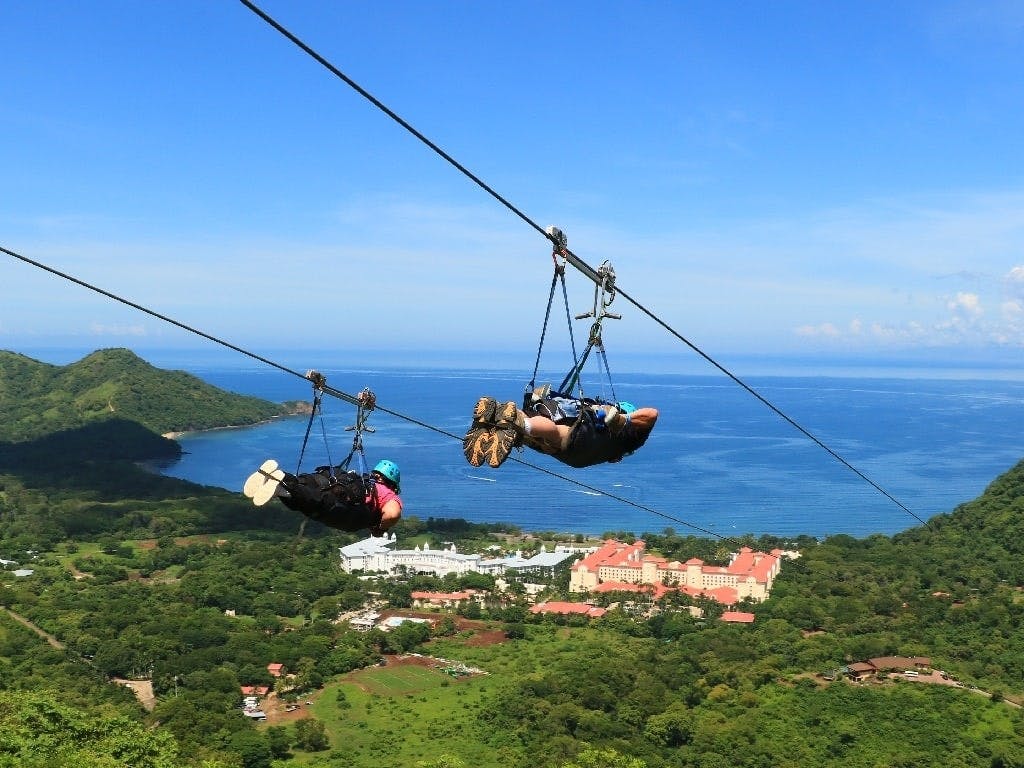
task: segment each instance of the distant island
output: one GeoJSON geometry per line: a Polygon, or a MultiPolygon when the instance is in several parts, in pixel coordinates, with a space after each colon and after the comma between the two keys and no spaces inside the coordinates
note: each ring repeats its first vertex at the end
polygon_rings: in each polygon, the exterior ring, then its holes
{"type": "Polygon", "coordinates": [[[303,402],[273,403],[262,399],[221,390],[186,372],[157,369],[126,348],[101,349],[67,366],[57,366],[37,361],[16,352],[0,351],[0,441],[21,442],[111,419],[122,419],[136,423],[158,435],[173,436],[193,431],[234,426],[248,426],[286,415],[308,412],[309,404],[303,402]]]}

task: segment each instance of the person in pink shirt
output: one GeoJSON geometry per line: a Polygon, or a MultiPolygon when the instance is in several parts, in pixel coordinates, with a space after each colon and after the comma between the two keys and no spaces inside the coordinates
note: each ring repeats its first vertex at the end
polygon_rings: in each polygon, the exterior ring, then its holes
{"type": "Polygon", "coordinates": [[[280,469],[273,459],[267,461],[247,479],[243,491],[259,507],[276,497],[286,506],[330,527],[350,532],[368,529],[372,535],[380,536],[400,520],[403,506],[400,496],[400,470],[395,463],[387,459],[379,461],[369,475],[326,466],[318,467],[314,472],[294,475],[280,469]]]}

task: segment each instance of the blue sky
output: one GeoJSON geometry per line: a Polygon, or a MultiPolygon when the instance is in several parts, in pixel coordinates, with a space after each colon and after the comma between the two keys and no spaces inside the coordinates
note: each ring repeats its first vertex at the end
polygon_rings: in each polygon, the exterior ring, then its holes
{"type": "MultiPolygon", "coordinates": [[[[1024,342],[1024,6],[1018,2],[543,3],[415,2],[360,3],[266,0],[260,6],[542,225],[562,227],[574,252],[593,266],[611,259],[623,289],[712,356],[728,364],[753,356],[984,361],[1016,367],[1024,342]]],[[[550,277],[550,247],[544,239],[234,0],[55,2],[8,3],[0,13],[4,74],[0,81],[0,245],[259,353],[289,348],[460,350],[514,367],[531,367],[550,277]]],[[[54,347],[205,348],[209,343],[4,256],[0,261],[0,349],[54,347]]],[[[605,331],[610,355],[648,352],[692,369],[695,355],[622,301],[613,306],[626,316],[605,331]]],[[[593,286],[570,271],[574,312],[588,310],[593,286]]]]}

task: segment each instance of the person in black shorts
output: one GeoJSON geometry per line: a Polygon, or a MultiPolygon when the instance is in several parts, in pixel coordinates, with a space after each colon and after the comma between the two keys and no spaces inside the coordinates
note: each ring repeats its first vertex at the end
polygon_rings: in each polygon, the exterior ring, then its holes
{"type": "Polygon", "coordinates": [[[390,460],[381,460],[367,476],[339,467],[319,467],[313,472],[294,475],[279,468],[277,462],[271,459],[265,462],[246,481],[242,491],[258,507],[277,497],[285,506],[327,526],[350,532],[368,529],[374,536],[380,536],[398,521],[402,512],[402,502],[400,496],[400,469],[390,460]]]}
{"type": "Polygon", "coordinates": [[[505,461],[515,446],[523,445],[552,456],[559,461],[573,467],[580,468],[608,462],[613,463],[634,452],[646,442],[658,419],[658,411],[650,407],[637,408],[626,401],[611,404],[568,398],[539,390],[524,403],[527,410],[519,409],[513,401],[500,403],[489,397],[481,397],[475,406],[471,425],[463,441],[464,453],[468,462],[477,468],[485,462],[496,469],[505,461]]]}

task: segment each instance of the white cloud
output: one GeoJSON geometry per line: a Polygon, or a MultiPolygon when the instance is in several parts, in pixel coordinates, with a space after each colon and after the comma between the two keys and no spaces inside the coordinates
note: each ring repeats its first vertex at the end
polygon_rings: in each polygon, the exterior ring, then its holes
{"type": "Polygon", "coordinates": [[[983,312],[978,294],[963,292],[958,292],[954,298],[947,303],[947,308],[957,316],[964,315],[971,317],[975,317],[980,316],[983,312]]]}
{"type": "Polygon", "coordinates": [[[807,325],[798,327],[795,331],[798,336],[809,337],[819,337],[836,338],[841,335],[839,329],[831,323],[823,323],[818,325],[807,325]]]}
{"type": "Polygon", "coordinates": [[[1007,274],[1004,279],[1004,283],[1008,292],[1013,296],[1024,298],[1024,266],[1019,265],[1012,268],[1007,274]]]}
{"type": "Polygon", "coordinates": [[[142,325],[111,325],[94,322],[89,325],[89,334],[96,336],[114,336],[143,337],[147,335],[146,328],[142,325]]]}
{"type": "MultiPolygon", "coordinates": [[[[781,219],[672,223],[673,230],[637,232],[632,224],[554,217],[540,221],[562,226],[576,255],[592,266],[611,259],[622,290],[714,356],[725,348],[789,350],[813,341],[825,349],[980,343],[1022,343],[1022,320],[1003,304],[1010,299],[1024,307],[1024,193],[999,196],[961,195],[914,204],[885,201],[839,211],[799,212],[781,219]]],[[[242,346],[280,346],[302,342],[325,330],[336,339],[372,337],[382,345],[423,344],[471,347],[499,335],[508,347],[535,347],[551,274],[550,246],[503,211],[476,204],[449,206],[410,199],[363,198],[324,216],[306,231],[225,233],[206,239],[185,230],[170,237],[129,240],[109,235],[87,241],[51,238],[23,246],[23,253],[157,311],[242,346]],[[500,326],[466,319],[489,315],[500,306],[500,326]]],[[[86,310],[101,335],[140,336],[145,330],[109,300],[18,265],[0,285],[0,314],[8,325],[68,332],[86,310]]],[[[623,339],[656,351],[676,345],[622,298],[613,307],[626,318],[607,329],[610,347],[623,339]]],[[[589,310],[593,286],[572,269],[567,276],[572,313],[589,310]]],[[[161,333],[161,323],[147,322],[151,336],[161,333]]]]}

